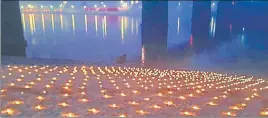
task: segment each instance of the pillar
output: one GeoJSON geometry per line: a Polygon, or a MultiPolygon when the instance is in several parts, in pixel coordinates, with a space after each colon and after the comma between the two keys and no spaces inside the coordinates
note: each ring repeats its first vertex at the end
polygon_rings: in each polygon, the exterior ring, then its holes
{"type": "Polygon", "coordinates": [[[1,36],[2,34],[1,41],[1,55],[10,56],[26,56],[26,42],[24,39],[23,30],[22,26],[20,10],[19,1],[2,1],[1,4],[1,28],[1,36]]]}
{"type": "Polygon", "coordinates": [[[216,27],[215,36],[218,43],[222,43],[220,42],[228,40],[230,39],[231,32],[232,34],[232,29],[233,29],[238,25],[234,24],[233,25],[235,18],[239,18],[238,17],[234,17],[234,14],[236,14],[235,10],[234,12],[235,5],[231,2],[233,1],[219,1],[218,6],[218,11],[216,19],[216,27]]]}
{"type": "Polygon", "coordinates": [[[159,60],[164,59],[166,56],[167,50],[167,46],[168,26],[168,1],[143,1],[142,4],[142,44],[144,48],[145,52],[145,63],[159,60]]]}
{"type": "Polygon", "coordinates": [[[191,27],[192,35],[192,42],[194,49],[196,53],[201,52],[210,45],[209,40],[210,42],[209,37],[210,22],[211,16],[211,2],[209,1],[195,1],[193,2],[192,19],[192,29],[191,27]]]}

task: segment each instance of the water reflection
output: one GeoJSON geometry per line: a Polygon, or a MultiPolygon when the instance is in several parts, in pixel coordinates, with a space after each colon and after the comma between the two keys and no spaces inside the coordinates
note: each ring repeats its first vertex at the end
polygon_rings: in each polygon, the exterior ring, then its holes
{"type": "Polygon", "coordinates": [[[22,13],[22,21],[25,37],[28,43],[27,52],[27,57],[43,57],[80,60],[93,61],[111,61],[111,56],[117,56],[126,53],[128,54],[128,58],[140,58],[141,46],[141,41],[139,31],[140,18],[136,17],[116,16],[103,16],[99,15],[77,14],[63,14],[35,13],[37,14],[22,13]],[[108,40],[100,40],[104,38],[108,40]],[[129,20],[132,23],[128,23],[129,20]],[[131,27],[131,29],[127,29],[131,27]]]}
{"type": "Polygon", "coordinates": [[[51,18],[52,30],[54,34],[55,29],[54,18],[54,14],[51,14],[51,18]]]}
{"type": "Polygon", "coordinates": [[[75,35],[75,18],[73,13],[72,15],[72,23],[73,35],[75,35]]]}
{"type": "Polygon", "coordinates": [[[43,32],[45,35],[45,25],[44,18],[44,14],[42,14],[41,18],[42,16],[42,26],[43,32]]]}

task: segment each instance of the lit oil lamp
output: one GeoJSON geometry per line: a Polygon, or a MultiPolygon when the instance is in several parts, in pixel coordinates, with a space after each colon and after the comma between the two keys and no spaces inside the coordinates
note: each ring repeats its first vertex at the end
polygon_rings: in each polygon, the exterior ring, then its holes
{"type": "Polygon", "coordinates": [[[184,112],[180,112],[181,115],[190,116],[195,116],[197,115],[193,112],[185,111],[184,112]]]}
{"type": "Polygon", "coordinates": [[[135,90],[133,90],[132,93],[139,94],[139,91],[135,90]]]}
{"type": "Polygon", "coordinates": [[[125,93],[121,93],[120,96],[125,97],[127,95],[125,93]]]}
{"type": "Polygon", "coordinates": [[[57,104],[62,107],[69,107],[70,105],[68,103],[64,102],[57,104]]]}
{"type": "Polygon", "coordinates": [[[8,103],[10,104],[17,105],[24,104],[24,102],[20,100],[15,100],[10,102],[8,103]]]}
{"type": "Polygon", "coordinates": [[[9,86],[12,87],[16,85],[14,83],[10,83],[9,86]]]}
{"type": "Polygon", "coordinates": [[[102,96],[107,99],[112,98],[112,96],[106,95],[102,96]]]}
{"type": "Polygon", "coordinates": [[[11,116],[13,116],[19,114],[19,113],[16,109],[12,108],[6,108],[2,110],[1,113],[1,114],[5,114],[11,116]]]}
{"type": "Polygon", "coordinates": [[[206,103],[211,106],[215,106],[219,105],[215,103],[211,101],[211,102],[206,103]]]}
{"type": "Polygon", "coordinates": [[[260,114],[262,116],[268,116],[268,109],[265,109],[261,111],[260,114]]]}
{"type": "Polygon", "coordinates": [[[123,118],[127,117],[127,115],[125,114],[119,114],[118,117],[123,118]]]}
{"type": "Polygon", "coordinates": [[[15,79],[19,82],[23,81],[23,79],[19,78],[17,79],[15,79]]]}
{"type": "Polygon", "coordinates": [[[44,101],[46,99],[44,97],[40,96],[36,97],[36,99],[40,101],[44,101]]]}
{"type": "Polygon", "coordinates": [[[111,104],[107,106],[110,106],[108,107],[115,108],[120,108],[120,106],[116,104],[111,104]]]}
{"type": "Polygon", "coordinates": [[[179,96],[179,99],[183,100],[187,99],[183,96],[179,96]]]}
{"type": "Polygon", "coordinates": [[[149,98],[144,98],[145,101],[149,101],[151,99],[149,98]]]}
{"type": "Polygon", "coordinates": [[[136,113],[143,116],[145,115],[149,115],[147,114],[151,113],[144,110],[137,110],[136,113]]]}
{"type": "Polygon", "coordinates": [[[69,113],[62,113],[61,116],[64,117],[79,117],[79,115],[75,113],[71,112],[67,112],[69,113]]]}
{"type": "Polygon", "coordinates": [[[47,108],[41,105],[37,105],[33,107],[34,109],[40,111],[45,109],[47,108]]]}
{"type": "Polygon", "coordinates": [[[139,103],[134,101],[129,101],[128,104],[133,105],[139,105],[139,103]]]}
{"type": "Polygon", "coordinates": [[[150,107],[150,108],[159,109],[161,109],[161,106],[157,105],[153,105],[151,106],[150,107]]]}
{"type": "Polygon", "coordinates": [[[174,102],[172,101],[164,101],[164,104],[170,106],[175,106],[174,102]]]}
{"type": "Polygon", "coordinates": [[[96,114],[100,113],[101,112],[97,109],[93,108],[92,109],[88,109],[88,112],[95,115],[96,114]]]}
{"type": "Polygon", "coordinates": [[[88,100],[84,98],[82,98],[78,100],[78,102],[82,102],[83,103],[88,102],[88,100]]]}
{"type": "Polygon", "coordinates": [[[227,116],[236,116],[238,115],[234,112],[222,112],[222,115],[227,116]]]}
{"type": "Polygon", "coordinates": [[[199,106],[195,105],[194,104],[191,108],[194,110],[200,110],[201,108],[199,106]]]}

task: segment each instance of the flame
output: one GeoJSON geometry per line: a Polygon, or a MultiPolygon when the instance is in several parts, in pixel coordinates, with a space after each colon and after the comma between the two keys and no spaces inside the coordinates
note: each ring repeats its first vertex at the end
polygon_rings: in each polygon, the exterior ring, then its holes
{"type": "Polygon", "coordinates": [[[222,112],[222,115],[227,116],[237,116],[237,114],[233,112],[222,112]]]}
{"type": "Polygon", "coordinates": [[[79,115],[75,113],[71,112],[66,112],[68,113],[62,113],[61,116],[64,117],[79,117],[79,115]]]}
{"type": "Polygon", "coordinates": [[[57,105],[64,107],[69,107],[70,105],[68,103],[64,102],[60,103],[57,105]]]}
{"type": "Polygon", "coordinates": [[[180,115],[191,116],[195,116],[197,115],[193,112],[185,111],[180,113],[182,114],[180,115]]]}
{"type": "Polygon", "coordinates": [[[97,114],[101,112],[100,111],[94,108],[90,109],[88,109],[88,113],[89,112],[93,114],[97,114]]]}
{"type": "Polygon", "coordinates": [[[12,108],[6,108],[2,110],[1,113],[4,114],[11,116],[13,116],[19,114],[19,113],[16,109],[12,108]]]}
{"type": "Polygon", "coordinates": [[[111,104],[107,106],[110,106],[108,107],[116,108],[120,108],[120,106],[115,104],[111,104]]]}
{"type": "Polygon", "coordinates": [[[47,108],[41,105],[37,105],[33,107],[34,109],[39,110],[43,110],[47,108]]]}
{"type": "Polygon", "coordinates": [[[137,110],[136,113],[143,116],[144,115],[146,115],[150,113],[151,112],[148,112],[144,110],[137,110]]]}
{"type": "Polygon", "coordinates": [[[20,100],[15,100],[10,102],[8,103],[10,104],[17,105],[24,104],[24,102],[20,100]]]}
{"type": "Polygon", "coordinates": [[[46,99],[44,97],[40,96],[36,97],[36,99],[38,99],[40,101],[44,101],[46,99]]]}

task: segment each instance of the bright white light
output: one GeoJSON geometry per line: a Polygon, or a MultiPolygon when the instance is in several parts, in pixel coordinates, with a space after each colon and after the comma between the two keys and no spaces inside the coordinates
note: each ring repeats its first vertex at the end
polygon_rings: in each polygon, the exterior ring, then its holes
{"type": "Polygon", "coordinates": [[[39,7],[43,8],[45,6],[42,5],[39,7]]]}
{"type": "Polygon", "coordinates": [[[51,6],[50,4],[50,8],[53,8],[52,4],[51,6]]]}
{"type": "Polygon", "coordinates": [[[242,30],[245,31],[245,30],[244,26],[242,30]]]}
{"type": "Polygon", "coordinates": [[[120,3],[124,3],[125,2],[121,0],[120,3]]]}
{"type": "Polygon", "coordinates": [[[102,1],[101,4],[104,4],[102,1]]]}
{"type": "Polygon", "coordinates": [[[76,6],[72,5],[71,4],[71,8],[74,8],[76,6]]]}
{"type": "Polygon", "coordinates": [[[94,7],[96,8],[97,6],[95,3],[94,7]]]}
{"type": "Polygon", "coordinates": [[[127,3],[123,3],[121,6],[124,8],[127,8],[128,6],[128,4],[127,3]]]}
{"type": "Polygon", "coordinates": [[[139,1],[135,1],[135,3],[139,3],[139,1]]]}
{"type": "Polygon", "coordinates": [[[103,7],[106,7],[106,5],[103,5],[103,7]]]}
{"type": "Polygon", "coordinates": [[[134,4],[134,1],[131,1],[131,4],[134,4]]]}
{"type": "Polygon", "coordinates": [[[179,1],[178,5],[180,6],[181,4],[179,1]]]}
{"type": "Polygon", "coordinates": [[[25,6],[21,6],[21,9],[25,8],[23,7],[25,6]]]}
{"type": "Polygon", "coordinates": [[[83,7],[86,8],[86,6],[83,7]]]}
{"type": "Polygon", "coordinates": [[[215,6],[215,3],[213,1],[212,6],[215,6]]]}

